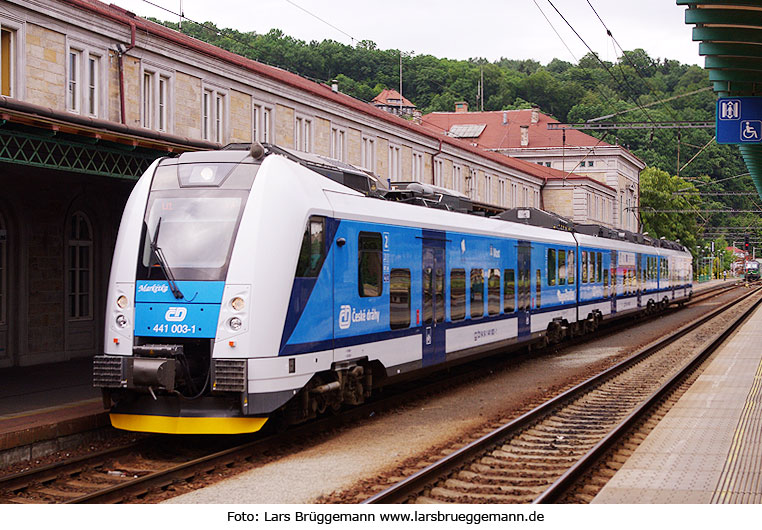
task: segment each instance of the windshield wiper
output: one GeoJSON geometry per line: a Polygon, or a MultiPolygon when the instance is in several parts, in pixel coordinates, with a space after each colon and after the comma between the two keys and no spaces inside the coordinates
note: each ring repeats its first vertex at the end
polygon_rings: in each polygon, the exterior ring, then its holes
{"type": "Polygon", "coordinates": [[[158,237],[162,219],[163,218],[159,217],[156,228],[156,231],[153,239],[150,244],[150,247],[158,262],[168,282],[171,291],[177,300],[185,297],[177,286],[173,273],[168,265],[162,249],[157,245],[158,237]]]}

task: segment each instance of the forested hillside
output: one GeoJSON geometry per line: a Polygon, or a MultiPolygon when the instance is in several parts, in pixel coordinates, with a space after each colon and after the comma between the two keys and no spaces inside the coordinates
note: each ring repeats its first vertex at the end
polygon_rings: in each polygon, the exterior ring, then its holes
{"type": "MultiPolygon", "coordinates": [[[[536,61],[503,59],[492,62],[483,59],[455,60],[392,50],[379,50],[373,42],[363,41],[351,46],[330,40],[306,42],[291,38],[278,29],[265,34],[243,33],[234,30],[216,28],[211,22],[200,25],[184,23],[181,29],[184,33],[252,59],[285,69],[319,82],[338,80],[340,91],[364,101],[370,101],[384,88],[398,89],[401,63],[404,95],[425,113],[436,111],[453,111],[455,101],[468,101],[470,109],[488,110],[527,108],[533,103],[562,122],[577,122],[618,113],[606,122],[714,121],[715,98],[706,70],[664,58],[651,58],[641,49],[625,52],[616,63],[602,62],[590,53],[575,64],[555,59],[545,66],[536,61]],[[477,97],[482,77],[484,81],[483,98],[477,97]]],[[[622,130],[604,133],[606,142],[623,144],[653,168],[641,177],[642,217],[646,230],[659,236],[678,238],[691,247],[716,238],[702,235],[712,227],[761,227],[759,212],[737,212],[759,209],[759,199],[750,178],[743,175],[746,169],[737,147],[713,143],[714,128],[708,129],[656,129],[622,130]],[[736,213],[712,213],[708,210],[730,210],[736,213]],[[679,210],[675,212],[652,212],[655,210],[679,210]]],[[[160,22],[177,30],[177,24],[160,22]]],[[[724,247],[724,241],[718,239],[718,248],[724,247]]]]}

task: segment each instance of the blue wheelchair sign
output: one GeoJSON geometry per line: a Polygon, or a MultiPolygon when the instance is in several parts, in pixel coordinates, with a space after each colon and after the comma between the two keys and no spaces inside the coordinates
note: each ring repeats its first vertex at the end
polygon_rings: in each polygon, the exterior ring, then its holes
{"type": "Polygon", "coordinates": [[[762,143],[762,97],[735,97],[733,98],[721,98],[717,99],[716,116],[716,135],[717,143],[726,144],[762,143]]]}

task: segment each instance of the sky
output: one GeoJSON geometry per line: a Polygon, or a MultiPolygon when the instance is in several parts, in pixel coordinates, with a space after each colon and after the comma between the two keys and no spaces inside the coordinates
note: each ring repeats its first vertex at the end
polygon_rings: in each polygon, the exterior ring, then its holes
{"type": "Polygon", "coordinates": [[[691,41],[691,28],[684,21],[684,7],[675,5],[675,0],[479,0],[472,2],[449,0],[385,0],[378,2],[363,2],[356,0],[135,0],[106,0],[142,16],[177,22],[181,9],[188,19],[199,22],[212,21],[219,27],[264,33],[276,27],[292,37],[306,41],[329,39],[352,45],[362,40],[371,40],[381,49],[398,49],[415,55],[428,54],[441,58],[464,59],[481,57],[493,61],[503,57],[511,59],[534,59],[545,65],[555,58],[575,63],[588,52],[587,44],[603,60],[615,61],[621,50],[645,49],[652,58],[667,58],[703,66],[703,60],[698,54],[698,44],[691,41]],[[616,43],[606,33],[605,26],[610,30],[616,43]],[[569,24],[554,10],[553,4],[569,24]]]}

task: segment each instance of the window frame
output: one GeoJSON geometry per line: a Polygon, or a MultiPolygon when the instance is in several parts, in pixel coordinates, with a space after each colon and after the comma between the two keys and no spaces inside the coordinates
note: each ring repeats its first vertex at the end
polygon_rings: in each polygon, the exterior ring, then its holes
{"type": "Polygon", "coordinates": [[[467,295],[466,280],[466,272],[465,268],[452,268],[450,271],[450,275],[449,279],[450,283],[450,317],[451,321],[460,321],[466,319],[466,299],[467,295]],[[460,285],[456,287],[456,283],[454,280],[454,275],[461,276],[462,282],[462,290],[460,285]],[[459,294],[461,298],[456,298],[459,294]]]}
{"type": "Polygon", "coordinates": [[[363,135],[362,138],[362,157],[363,167],[373,172],[376,172],[376,159],[377,155],[376,150],[376,138],[374,137],[363,135]]]}
{"type": "Polygon", "coordinates": [[[484,317],[484,294],[485,288],[484,273],[484,269],[480,268],[471,268],[469,272],[470,286],[470,293],[469,297],[470,303],[470,309],[469,313],[471,319],[479,319],[484,317]],[[480,285],[482,286],[479,290],[475,288],[480,285]],[[479,299],[477,302],[477,294],[479,299]]]}
{"type": "MultiPolygon", "coordinates": [[[[142,127],[147,129],[170,133],[173,131],[174,123],[173,117],[174,105],[173,99],[174,83],[174,72],[149,63],[141,64],[141,93],[140,118],[142,127]],[[146,79],[150,80],[150,87],[146,87],[146,79]],[[150,94],[146,93],[150,90],[150,94]]],[[[203,119],[203,91],[202,93],[202,121],[203,119]]]]}
{"type": "MultiPolygon", "coordinates": [[[[25,98],[26,76],[22,73],[26,71],[26,21],[5,13],[0,14],[0,30],[7,32],[9,44],[7,74],[8,94],[4,94],[2,88],[2,73],[5,68],[2,64],[2,54],[0,54],[0,95],[5,95],[14,98],[21,99],[25,98]]],[[[0,47],[2,44],[2,40],[0,36],[0,47]]]]}
{"type": "Polygon", "coordinates": [[[383,296],[383,257],[382,253],[383,247],[383,241],[381,232],[374,232],[360,231],[357,240],[358,268],[357,283],[358,293],[361,298],[373,298],[383,296]],[[374,285],[378,290],[377,294],[373,294],[366,291],[363,272],[364,256],[372,253],[377,256],[377,264],[373,267],[377,269],[377,285],[374,285]],[[363,238],[370,240],[371,238],[378,241],[378,248],[373,248],[369,249],[363,248],[363,238]]]}
{"type": "Polygon", "coordinates": [[[228,115],[229,111],[228,90],[208,83],[203,83],[202,90],[201,113],[201,125],[202,139],[213,142],[224,144],[229,135],[229,122],[228,115]]]}
{"type": "Polygon", "coordinates": [[[392,330],[409,328],[411,324],[411,318],[412,280],[410,268],[394,268],[390,270],[389,291],[389,308],[390,328],[392,330]],[[394,296],[401,291],[395,289],[395,277],[401,274],[406,275],[406,294],[407,302],[404,309],[401,309],[399,302],[395,308],[394,296]],[[399,316],[404,313],[407,318],[397,321],[395,315],[399,316]]]}
{"type": "Polygon", "coordinates": [[[66,231],[67,240],[66,263],[67,278],[66,283],[67,317],[68,321],[85,321],[93,319],[94,275],[94,259],[93,252],[94,240],[93,225],[88,215],[83,210],[76,210],[67,218],[66,231]],[[88,248],[88,262],[84,268],[81,262],[81,248],[88,248]],[[75,219],[81,219],[86,227],[89,238],[84,240],[80,231],[82,225],[75,219]],[[81,274],[84,270],[87,275],[87,281],[86,292],[82,287],[81,274]],[[83,310],[81,300],[83,295],[87,295],[87,307],[83,310]],[[73,227],[75,234],[70,233],[73,227]],[[76,257],[72,263],[72,256],[76,257]]]}

